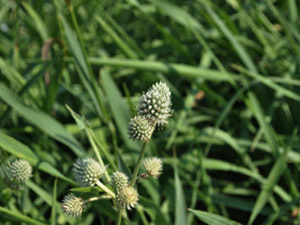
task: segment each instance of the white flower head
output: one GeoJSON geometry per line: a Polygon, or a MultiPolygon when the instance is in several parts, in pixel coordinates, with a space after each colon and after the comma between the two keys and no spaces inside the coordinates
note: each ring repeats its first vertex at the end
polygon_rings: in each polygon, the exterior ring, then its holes
{"type": "Polygon", "coordinates": [[[122,209],[126,209],[127,208],[129,210],[133,208],[134,208],[138,201],[138,194],[137,190],[133,187],[131,186],[127,186],[120,190],[120,191],[116,196],[116,198],[117,206],[122,209]]]}
{"type": "Polygon", "coordinates": [[[169,88],[165,83],[161,82],[157,82],[145,93],[141,96],[139,103],[138,112],[139,115],[144,116],[151,122],[161,127],[169,122],[166,120],[171,116],[173,111],[171,108],[172,103],[171,100],[171,92],[169,88]]]}
{"type": "Polygon", "coordinates": [[[128,133],[131,139],[135,140],[148,141],[151,137],[154,128],[152,125],[145,117],[141,116],[138,115],[131,119],[130,123],[129,121],[128,133]]]}
{"type": "Polygon", "coordinates": [[[145,168],[148,175],[154,177],[154,178],[158,178],[162,172],[163,166],[162,160],[156,157],[150,157],[145,159],[143,164],[145,168]]]}
{"type": "Polygon", "coordinates": [[[75,179],[81,186],[94,186],[95,184],[100,178],[103,174],[105,170],[97,161],[91,158],[87,158],[85,159],[79,159],[74,163],[72,171],[75,179]]]}
{"type": "Polygon", "coordinates": [[[112,178],[111,182],[113,187],[115,188],[116,192],[120,192],[118,191],[122,189],[127,186],[128,186],[128,177],[122,172],[117,171],[112,174],[112,178]]]}
{"type": "Polygon", "coordinates": [[[72,193],[65,196],[61,205],[63,213],[71,217],[76,217],[76,218],[80,217],[85,208],[85,205],[83,199],[77,197],[72,193]]]}
{"type": "Polygon", "coordinates": [[[9,166],[9,170],[13,180],[14,180],[19,183],[23,183],[27,180],[32,176],[32,167],[28,161],[23,159],[17,159],[9,166]]]}

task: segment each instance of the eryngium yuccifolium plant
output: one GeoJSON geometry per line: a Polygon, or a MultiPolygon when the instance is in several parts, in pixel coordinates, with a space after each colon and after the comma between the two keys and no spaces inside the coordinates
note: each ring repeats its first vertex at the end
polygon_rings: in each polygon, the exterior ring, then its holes
{"type": "Polygon", "coordinates": [[[13,180],[19,183],[23,183],[31,177],[32,173],[32,167],[28,161],[21,159],[17,159],[19,160],[15,160],[9,167],[9,170],[13,180]]]}
{"type": "Polygon", "coordinates": [[[120,192],[118,191],[121,190],[127,186],[128,186],[128,178],[124,173],[117,171],[112,174],[112,178],[111,182],[113,187],[115,188],[116,192],[120,192]]]}
{"type": "Polygon", "coordinates": [[[72,171],[75,179],[81,186],[94,186],[95,184],[100,178],[104,172],[105,168],[102,168],[100,164],[95,160],[91,158],[87,158],[85,159],[79,159],[74,163],[72,171]]]}
{"type": "Polygon", "coordinates": [[[154,177],[154,178],[158,178],[162,172],[163,165],[162,160],[156,157],[148,157],[150,158],[146,158],[143,164],[144,164],[144,166],[148,175],[154,177]]]}
{"type": "Polygon", "coordinates": [[[61,203],[63,213],[67,215],[67,216],[74,217],[80,217],[85,208],[85,205],[83,199],[81,198],[76,197],[73,193],[66,195],[63,200],[62,205],[61,203]]]}
{"type": "Polygon", "coordinates": [[[151,137],[153,131],[153,127],[145,117],[141,116],[134,116],[136,117],[132,118],[130,122],[129,121],[128,133],[131,139],[135,140],[148,141],[151,137]]]}
{"type": "Polygon", "coordinates": [[[155,125],[162,126],[167,123],[167,119],[171,116],[172,112],[173,112],[171,108],[172,103],[171,102],[171,93],[169,88],[165,83],[161,82],[157,82],[144,94],[141,97],[139,102],[138,113],[139,115],[144,116],[151,122],[155,124],[155,125]]]}
{"type": "Polygon", "coordinates": [[[134,208],[138,201],[138,194],[137,190],[133,187],[131,186],[127,186],[120,190],[119,192],[116,196],[116,202],[118,207],[122,209],[126,209],[126,207],[129,211],[132,208],[134,208]]]}

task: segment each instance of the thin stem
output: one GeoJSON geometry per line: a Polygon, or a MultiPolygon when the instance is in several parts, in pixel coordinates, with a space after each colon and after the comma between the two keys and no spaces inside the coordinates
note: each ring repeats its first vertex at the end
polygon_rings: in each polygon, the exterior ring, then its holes
{"type": "Polygon", "coordinates": [[[144,225],[149,225],[149,222],[148,222],[143,209],[139,204],[137,207],[136,207],[139,214],[140,214],[141,220],[142,220],[144,225]]]}
{"type": "MultiPolygon", "coordinates": [[[[86,128],[88,129],[85,129],[90,143],[93,149],[100,164],[102,168],[106,168],[105,167],[105,166],[101,157],[99,153],[99,150],[93,138],[93,132],[91,128],[86,128]]],[[[110,182],[110,178],[111,179],[109,175],[108,174],[107,170],[105,169],[104,174],[108,182],[110,182]]]]}
{"type": "Polygon", "coordinates": [[[131,182],[130,181],[130,186],[133,186],[135,184],[137,177],[137,175],[139,171],[142,161],[144,154],[146,150],[146,147],[148,143],[148,141],[144,142],[144,143],[142,147],[142,150],[141,151],[136,165],[134,171],[131,182]]]}
{"type": "Polygon", "coordinates": [[[92,197],[84,201],[85,203],[88,202],[97,201],[103,199],[109,199],[112,197],[110,196],[104,195],[106,196],[92,197]]]}
{"type": "Polygon", "coordinates": [[[121,225],[122,215],[121,209],[119,209],[118,212],[117,218],[116,225],[121,225]]]}
{"type": "Polygon", "coordinates": [[[76,17],[74,10],[72,5],[68,5],[70,6],[68,7],[71,14],[71,18],[75,29],[75,31],[79,40],[79,42],[81,49],[83,53],[84,59],[86,63],[88,71],[87,71],[90,79],[91,81],[92,87],[98,103],[98,105],[102,111],[103,115],[103,118],[102,118],[105,123],[107,123],[110,119],[103,103],[100,96],[100,93],[99,93],[97,81],[93,72],[91,65],[88,60],[86,51],[81,33],[76,17]]]}
{"type": "Polygon", "coordinates": [[[115,194],[103,184],[98,180],[96,183],[98,186],[110,196],[114,199],[115,198],[115,194]]]}

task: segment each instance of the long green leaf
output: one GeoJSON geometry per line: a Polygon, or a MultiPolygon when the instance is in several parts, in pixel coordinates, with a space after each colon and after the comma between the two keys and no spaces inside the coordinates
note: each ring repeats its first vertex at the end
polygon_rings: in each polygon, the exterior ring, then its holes
{"type": "MultiPolygon", "coordinates": [[[[69,24],[63,15],[59,12],[59,17],[61,18],[62,24],[64,28],[69,45],[76,63],[75,64],[83,84],[87,90],[90,96],[99,115],[99,116],[103,116],[106,121],[107,118],[106,111],[102,101],[101,90],[94,75],[91,67],[89,63],[85,54],[84,46],[81,46],[78,38],[76,34],[71,28],[69,24]]],[[[71,11],[73,18],[73,20],[76,24],[74,11],[71,11]]],[[[80,34],[77,29],[77,34],[81,35],[80,34]]],[[[78,26],[77,27],[79,30],[78,26]]]]}
{"type": "Polygon", "coordinates": [[[32,165],[41,170],[53,176],[55,176],[67,181],[72,184],[75,184],[75,182],[65,176],[55,168],[47,162],[43,161],[25,145],[13,138],[8,136],[2,132],[0,132],[0,145],[2,149],[20,158],[28,160],[32,165]]]}
{"type": "MultiPolygon", "coordinates": [[[[100,65],[104,65],[116,67],[133,68],[139,70],[143,70],[155,72],[160,72],[168,74],[180,75],[185,77],[192,78],[201,78],[214,81],[232,81],[232,79],[236,79],[239,77],[235,74],[226,72],[221,72],[217,70],[205,69],[197,67],[181,64],[177,64],[165,62],[153,61],[131,60],[122,59],[108,58],[100,58],[90,57],[89,60],[91,64],[100,65]]],[[[70,59],[66,58],[67,61],[70,61],[70,59]]]]}
{"type": "Polygon", "coordinates": [[[216,214],[210,213],[204,211],[198,210],[189,209],[189,211],[195,215],[198,219],[205,223],[209,225],[242,225],[239,223],[221,216],[216,214]]]}
{"type": "Polygon", "coordinates": [[[35,110],[26,105],[23,101],[4,85],[5,84],[0,83],[0,98],[9,105],[20,115],[51,137],[69,147],[79,157],[84,155],[84,150],[80,144],[72,135],[68,133],[62,125],[54,119],[45,113],[41,111],[35,110]]]}
{"type": "Polygon", "coordinates": [[[208,4],[205,4],[204,6],[206,10],[214,21],[218,27],[223,33],[224,35],[229,41],[237,53],[240,57],[244,64],[252,71],[256,72],[257,70],[255,65],[251,58],[245,49],[240,43],[237,39],[228,28],[226,25],[219,17],[211,8],[208,4]]]}
{"type": "Polygon", "coordinates": [[[262,186],[262,190],[259,195],[257,199],[249,220],[248,225],[253,224],[254,221],[259,214],[259,213],[264,206],[267,202],[273,191],[274,187],[281,176],[285,169],[286,165],[287,156],[291,148],[287,147],[283,153],[278,157],[276,162],[272,168],[266,181],[262,186]]]}
{"type": "Polygon", "coordinates": [[[246,100],[246,103],[255,116],[260,126],[264,131],[265,137],[267,141],[272,149],[274,155],[277,155],[278,151],[278,144],[276,138],[275,140],[274,132],[272,128],[268,122],[261,106],[261,105],[254,94],[250,92],[249,91],[248,97],[249,95],[249,100],[246,100]]]}
{"type": "Polygon", "coordinates": [[[199,31],[206,32],[202,25],[199,23],[197,19],[196,19],[186,11],[182,8],[175,5],[167,2],[165,1],[152,1],[153,3],[167,15],[172,19],[182,25],[188,28],[188,29],[195,30],[199,31]]]}
{"type": "Polygon", "coordinates": [[[40,35],[44,42],[48,37],[48,33],[46,27],[47,27],[44,22],[38,14],[31,6],[31,5],[24,1],[23,0],[22,4],[34,22],[37,30],[40,34],[40,35]]]}
{"type": "Polygon", "coordinates": [[[120,132],[122,139],[124,142],[128,147],[138,149],[137,145],[131,141],[129,141],[128,133],[127,129],[129,120],[130,120],[130,112],[129,107],[124,100],[118,88],[111,77],[111,75],[105,70],[103,70],[102,73],[101,80],[102,78],[103,88],[107,97],[108,105],[110,106],[113,116],[113,117],[120,132]]]}
{"type": "Polygon", "coordinates": [[[50,223],[51,225],[55,225],[56,223],[56,206],[57,190],[57,179],[56,177],[54,183],[53,187],[52,202],[51,218],[51,222],[50,223]]]}
{"type": "Polygon", "coordinates": [[[187,217],[186,212],[187,208],[186,206],[185,197],[181,181],[178,175],[176,164],[174,169],[175,185],[175,225],[187,225],[187,217]]]}
{"type": "Polygon", "coordinates": [[[10,65],[1,57],[0,58],[0,70],[5,77],[11,82],[14,87],[18,89],[18,88],[22,87],[25,83],[25,81],[24,79],[18,71],[17,71],[10,65]]]}
{"type": "Polygon", "coordinates": [[[167,225],[169,224],[166,219],[165,215],[164,214],[160,208],[160,207],[156,205],[153,201],[142,196],[140,198],[140,202],[143,207],[148,214],[149,214],[151,218],[154,223],[154,224],[167,225]]]}
{"type": "Polygon", "coordinates": [[[297,94],[288,89],[281,86],[275,83],[268,77],[265,77],[257,73],[252,72],[245,69],[239,66],[233,66],[243,73],[253,78],[258,81],[259,81],[270,88],[274,90],[280,94],[296,101],[300,101],[300,95],[297,94]]]}
{"type": "Polygon", "coordinates": [[[41,222],[37,220],[31,218],[16,211],[13,211],[8,209],[1,206],[0,207],[0,212],[8,216],[10,216],[10,219],[11,217],[13,221],[17,221],[28,224],[33,225],[46,225],[46,223],[41,222]]]}

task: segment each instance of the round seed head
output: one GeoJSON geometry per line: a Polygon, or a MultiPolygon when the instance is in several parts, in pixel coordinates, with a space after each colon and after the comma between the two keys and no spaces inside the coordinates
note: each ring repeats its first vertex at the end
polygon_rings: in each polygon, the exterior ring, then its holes
{"type": "Polygon", "coordinates": [[[151,137],[153,129],[153,127],[145,117],[139,116],[134,116],[136,117],[132,118],[130,122],[129,121],[128,133],[131,139],[135,140],[148,141],[151,137]]]}
{"type": "Polygon", "coordinates": [[[162,160],[156,157],[150,157],[145,159],[144,163],[143,163],[146,170],[147,174],[155,178],[158,178],[162,172],[163,165],[162,160]]]}
{"type": "Polygon", "coordinates": [[[80,217],[85,208],[85,206],[84,202],[82,198],[79,198],[72,194],[69,194],[65,196],[61,205],[63,213],[68,216],[72,217],[76,217],[76,218],[80,217]]]}
{"type": "Polygon", "coordinates": [[[138,201],[138,193],[135,188],[131,186],[128,186],[124,188],[120,190],[120,191],[116,196],[116,202],[118,207],[122,209],[126,209],[126,207],[129,211],[132,208],[134,208],[138,201]]]}
{"type": "Polygon", "coordinates": [[[111,183],[112,181],[112,186],[114,187],[116,192],[120,192],[119,191],[127,186],[128,186],[128,178],[124,173],[117,171],[112,174],[112,178],[111,183]]]}
{"type": "Polygon", "coordinates": [[[81,186],[94,186],[96,182],[100,179],[105,170],[98,162],[91,158],[88,158],[84,159],[79,159],[74,163],[72,171],[75,179],[81,186]]]}
{"type": "Polygon", "coordinates": [[[9,170],[13,180],[14,180],[20,183],[23,183],[31,177],[32,173],[32,167],[29,163],[28,161],[21,159],[17,159],[9,166],[9,170]]]}
{"type": "Polygon", "coordinates": [[[139,115],[144,116],[150,121],[157,125],[162,127],[163,125],[167,124],[167,120],[171,115],[173,111],[171,108],[172,103],[171,102],[171,93],[169,88],[165,83],[161,82],[157,82],[144,94],[141,97],[139,102],[138,113],[139,115]]]}

